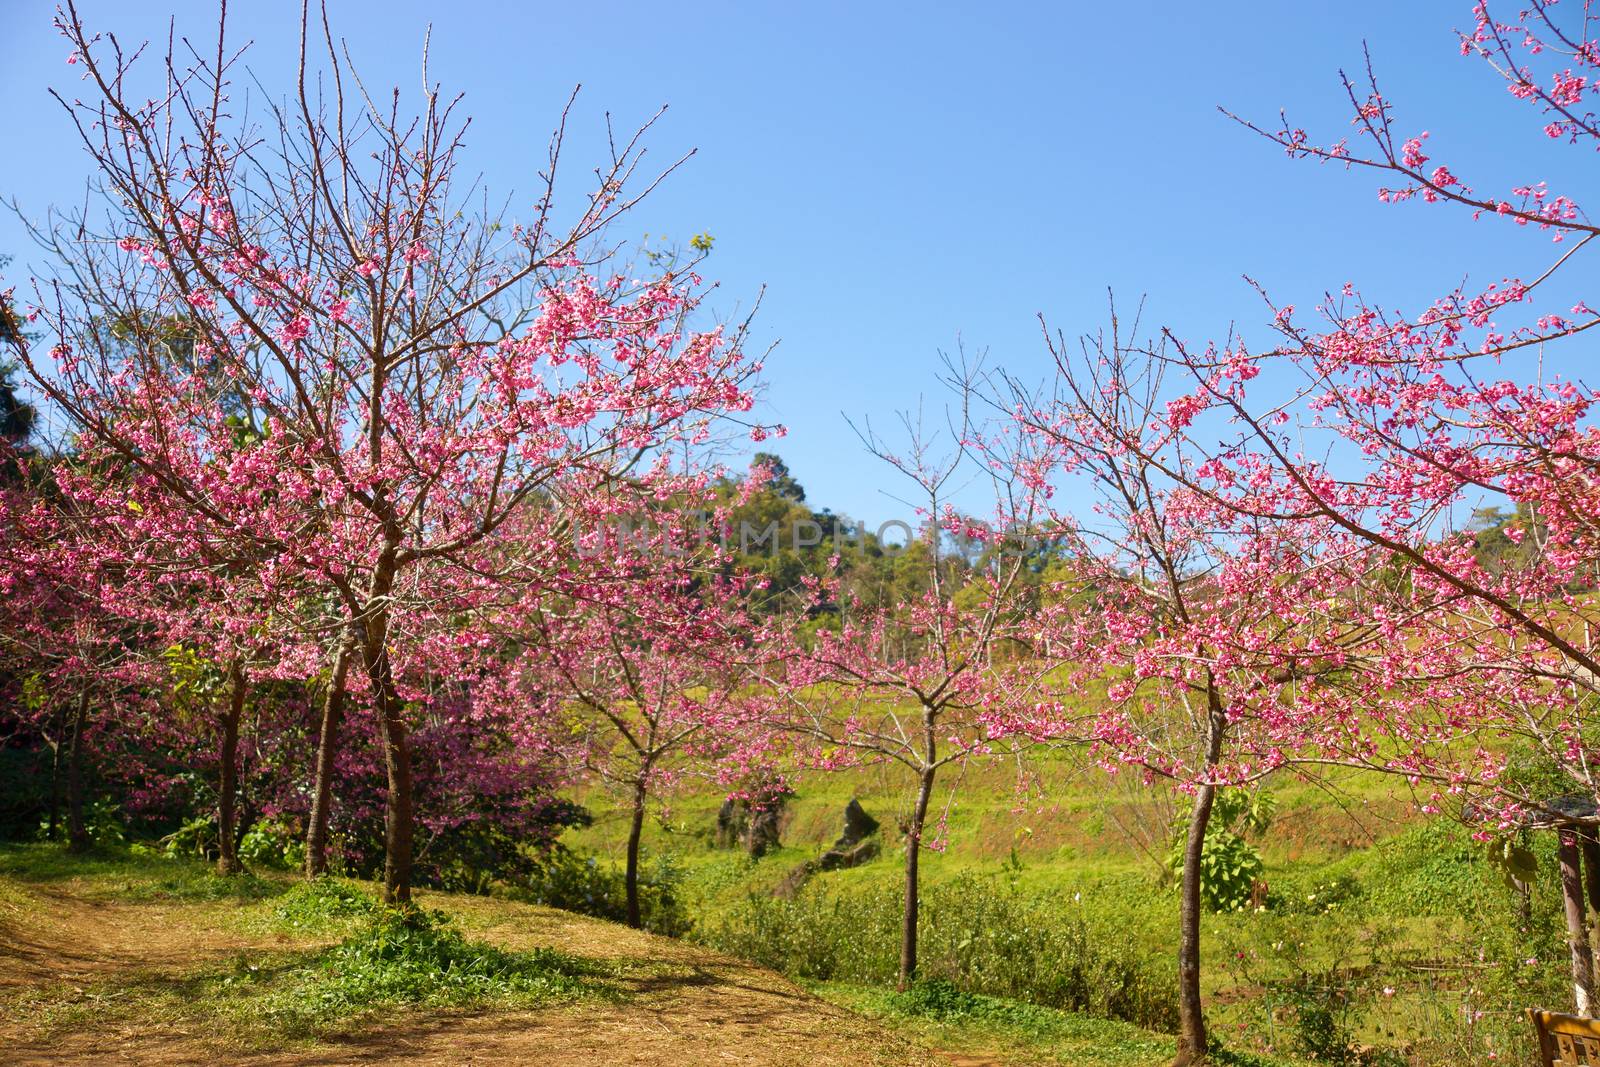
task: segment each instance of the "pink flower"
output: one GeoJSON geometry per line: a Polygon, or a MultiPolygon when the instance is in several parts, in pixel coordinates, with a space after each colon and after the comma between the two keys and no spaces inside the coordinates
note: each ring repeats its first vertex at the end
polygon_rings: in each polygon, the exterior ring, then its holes
{"type": "Polygon", "coordinates": [[[277,336],[285,344],[293,345],[303,340],[310,333],[310,322],[304,315],[297,315],[282,327],[278,332],[277,336]]]}

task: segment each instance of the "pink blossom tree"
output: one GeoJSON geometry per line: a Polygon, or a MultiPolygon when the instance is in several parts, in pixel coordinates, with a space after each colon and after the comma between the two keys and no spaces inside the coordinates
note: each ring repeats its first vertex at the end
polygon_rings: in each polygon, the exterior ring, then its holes
{"type": "MultiPolygon", "coordinates": [[[[1312,317],[1268,299],[1279,341],[1259,362],[1292,375],[1299,388],[1289,400],[1211,389],[1211,356],[1179,346],[1198,404],[1219,409],[1240,429],[1239,445],[1262,459],[1249,511],[1274,521],[1312,515],[1389,558],[1406,576],[1402,612],[1391,609],[1395,649],[1430,651],[1411,673],[1413,695],[1385,725],[1408,736],[1471,715],[1484,737],[1502,739],[1499,747],[1402,745],[1394,763],[1430,788],[1435,808],[1450,794],[1477,793],[1467,814],[1503,828],[1531,818],[1559,826],[1564,881],[1575,886],[1580,848],[1599,866],[1593,821],[1553,805],[1500,773],[1511,741],[1542,754],[1590,799],[1600,799],[1587,711],[1596,696],[1597,656],[1592,591],[1600,561],[1599,499],[1592,474],[1600,439],[1590,417],[1597,396],[1580,378],[1549,373],[1600,319],[1572,272],[1598,231],[1571,194],[1529,177],[1502,192],[1480,188],[1467,167],[1432,158],[1427,130],[1404,127],[1369,63],[1362,78],[1343,78],[1356,136],[1322,145],[1292,125],[1255,129],[1295,157],[1336,162],[1380,176],[1379,200],[1386,204],[1419,203],[1464,209],[1482,225],[1511,225],[1556,244],[1539,274],[1450,289],[1412,313],[1387,308],[1348,283],[1321,299],[1312,317]],[[1518,550],[1489,559],[1463,520],[1469,509],[1504,509],[1503,534],[1518,550]],[[1302,441],[1316,435],[1334,443],[1329,459],[1312,460],[1302,441]],[[1278,426],[1295,419],[1302,442],[1294,445],[1278,426]]],[[[1540,136],[1581,149],[1595,147],[1600,132],[1588,107],[1600,85],[1590,5],[1571,11],[1538,0],[1505,17],[1478,3],[1471,31],[1460,35],[1461,54],[1485,61],[1515,101],[1534,110],[1540,136]]],[[[1567,893],[1576,1006],[1583,1015],[1595,1008],[1595,975],[1581,892],[1567,893]]],[[[1206,477],[1196,487],[1215,495],[1218,478],[1206,477]]],[[[1377,700],[1377,714],[1392,712],[1394,703],[1377,700]]],[[[1219,474],[1232,458],[1219,449],[1219,474]]]]}
{"type": "Polygon", "coordinates": [[[1198,493],[1187,486],[1205,456],[1188,437],[1195,405],[1167,386],[1163,353],[1146,347],[1113,313],[1111,327],[1077,349],[1047,335],[1056,370],[1053,388],[1041,394],[1010,378],[994,400],[1010,409],[1022,433],[1038,441],[1037,461],[1022,472],[1040,490],[1078,490],[1063,497],[1092,509],[1055,507],[1049,519],[1066,576],[1055,584],[1035,621],[1038,645],[1062,682],[1099,707],[1080,731],[1104,765],[1170,781],[1192,798],[1183,838],[1179,893],[1179,1064],[1203,1061],[1210,1050],[1201,997],[1202,860],[1213,807],[1220,789],[1250,785],[1283,768],[1328,761],[1351,749],[1369,750],[1357,703],[1339,696],[1362,657],[1381,640],[1381,625],[1360,619],[1362,605],[1352,603],[1373,554],[1318,519],[1269,523],[1242,511],[1227,496],[1198,493]]]}
{"type": "Polygon", "coordinates": [[[761,724],[748,702],[739,701],[741,640],[749,631],[738,621],[739,583],[693,573],[683,562],[653,552],[637,562],[643,573],[625,589],[627,599],[539,604],[529,614],[527,667],[531,684],[547,687],[550,714],[571,723],[566,733],[580,735],[584,764],[606,787],[623,795],[629,820],[625,857],[626,918],[629,926],[640,927],[639,869],[641,838],[650,803],[663,799],[686,773],[714,780],[719,762],[734,763],[751,747],[761,724]]]}
{"type": "MultiPolygon", "coordinates": [[[[1448,797],[1478,795],[1462,812],[1504,829],[1528,814],[1561,825],[1564,881],[1592,823],[1521,789],[1502,773],[1510,743],[1520,741],[1550,759],[1583,791],[1598,797],[1585,712],[1598,676],[1590,591],[1597,560],[1593,391],[1544,369],[1555,346],[1600,322],[1587,301],[1558,293],[1595,230],[1571,197],[1530,179],[1501,194],[1476,191],[1462,169],[1431,159],[1425,131],[1403,132],[1370,67],[1362,79],[1344,78],[1356,136],[1320,145],[1292,125],[1255,129],[1290,153],[1382,175],[1381,202],[1456,205],[1488,224],[1526,228],[1560,244],[1539,276],[1450,289],[1417,313],[1389,310],[1348,283],[1318,302],[1314,324],[1290,305],[1266,301],[1277,343],[1258,348],[1237,336],[1220,345],[1191,345],[1170,331],[1143,348],[1121,345],[1062,378],[1081,382],[1068,408],[1093,411],[1168,370],[1165,393],[1147,392],[1126,414],[1097,421],[1117,429],[1104,445],[1125,472],[1104,481],[1120,496],[1160,498],[1134,530],[1146,542],[1173,529],[1214,530],[1216,561],[1194,571],[1170,568],[1179,579],[1206,571],[1205,600],[1225,605],[1245,589],[1252,559],[1271,559],[1272,583],[1254,585],[1273,618],[1212,628],[1199,658],[1236,693],[1241,666],[1260,682],[1243,685],[1295,708],[1294,730],[1255,747],[1251,764],[1303,758],[1347,762],[1405,775],[1422,790],[1424,810],[1441,811],[1448,797]],[[1462,520],[1484,504],[1508,509],[1504,536],[1521,550],[1489,560],[1462,520]],[[1282,619],[1283,633],[1213,662],[1244,634],[1269,635],[1282,619]],[[1334,666],[1312,685],[1296,681],[1312,663],[1334,666]]],[[[1481,3],[1461,51],[1488,61],[1514,98],[1538,109],[1544,136],[1583,147],[1599,134],[1584,106],[1597,89],[1589,10],[1567,16],[1537,1],[1503,22],[1481,3]]],[[[1589,1011],[1594,977],[1580,896],[1569,904],[1576,1004],[1589,1011]]],[[[1052,414],[1022,413],[1023,421],[1069,445],[1086,437],[1078,420],[1057,425],[1052,414]]],[[[1185,993],[1184,1056],[1204,1055],[1197,995],[1185,993]]],[[[1231,733],[1256,714],[1234,711],[1225,691],[1220,722],[1231,733]]],[[[1164,640],[1181,632],[1165,622],[1151,634],[1164,640]]],[[[1259,725],[1270,726],[1272,704],[1262,702],[1259,725]]]]}
{"type": "Polygon", "coordinates": [[[802,758],[823,769],[879,764],[900,766],[911,780],[912,798],[902,827],[905,851],[899,986],[905,989],[917,976],[921,849],[940,844],[928,838],[930,808],[942,770],[1045,736],[1059,726],[1055,716],[1041,713],[1038,680],[1026,657],[1029,590],[1024,577],[1033,561],[1040,500],[1016,475],[1014,463],[996,462],[986,468],[974,462],[985,451],[999,455],[1005,447],[998,438],[978,446],[983,431],[963,415],[950,426],[952,440],[942,455],[938,436],[908,415],[904,420],[910,446],[894,452],[868,427],[862,438],[870,451],[913,486],[920,530],[903,548],[921,579],[922,590],[904,599],[867,603],[842,594],[836,581],[811,582],[817,599],[839,609],[839,623],[817,629],[808,647],[795,640],[793,630],[764,639],[765,665],[759,673],[771,695],[773,722],[802,741],[802,758]],[[994,488],[994,514],[980,519],[961,514],[947,497],[974,470],[994,488]],[[953,534],[986,546],[979,567],[957,566],[946,547],[953,534]]]}
{"type": "Polygon", "coordinates": [[[327,617],[307,625],[333,648],[351,631],[378,723],[388,783],[385,899],[409,901],[415,820],[403,658],[424,650],[436,627],[465,616],[501,582],[528,588],[561,575],[560,532],[585,509],[584,494],[634,469],[629,483],[648,496],[656,455],[751,407],[747,383],[756,370],[732,335],[688,330],[700,279],[685,269],[638,281],[615,271],[604,231],[659,179],[627,194],[642,161],[640,136],[619,141],[592,191],[563,226],[554,201],[559,131],[529,221],[519,223],[478,209],[455,175],[464,126],[454,101],[429,88],[415,117],[372,97],[342,62],[331,32],[302,12],[302,66],[289,104],[269,109],[264,127],[239,122],[228,94],[238,57],[219,26],[214,55],[168,56],[165,90],[150,98],[134,88],[139,51],[89,32],[70,1],[57,20],[90,92],[87,100],[61,97],[107,193],[103,214],[60,220],[40,236],[59,256],[58,276],[35,291],[30,311],[53,340],[50,360],[18,344],[27,377],[86,440],[131,468],[138,491],[162,497],[161,515],[182,514],[189,534],[254,564],[262,593],[280,603],[329,605],[327,617]],[[233,414],[217,401],[220,387],[247,398],[247,411],[233,414]],[[325,44],[320,96],[312,56],[325,44]],[[182,345],[171,345],[171,323],[182,323],[182,345]],[[125,331],[115,345],[106,336],[110,321],[125,331]]]}

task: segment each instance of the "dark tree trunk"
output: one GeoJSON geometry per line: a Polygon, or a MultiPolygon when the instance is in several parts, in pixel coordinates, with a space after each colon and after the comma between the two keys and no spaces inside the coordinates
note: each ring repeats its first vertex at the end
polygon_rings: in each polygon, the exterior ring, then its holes
{"type": "Polygon", "coordinates": [[[1179,999],[1179,1050],[1176,1064],[1200,1063],[1208,1053],[1208,1041],[1200,993],[1200,930],[1202,910],[1201,876],[1204,840],[1216,791],[1215,785],[1204,784],[1196,791],[1186,838],[1180,890],[1179,999]]]}
{"type": "Polygon", "coordinates": [[[68,837],[68,850],[74,852],[87,851],[91,844],[84,820],[83,758],[84,748],[83,736],[88,715],[89,694],[86,688],[80,693],[73,718],[67,768],[68,837]]]}
{"type": "Polygon", "coordinates": [[[241,664],[236,660],[230,665],[228,703],[221,720],[219,801],[218,806],[218,839],[219,845],[218,872],[225,875],[241,873],[244,868],[238,857],[238,742],[246,695],[246,679],[241,664]]]}
{"type": "Polygon", "coordinates": [[[636,780],[633,792],[630,829],[627,844],[625,875],[627,922],[630,927],[639,928],[642,924],[638,885],[639,853],[646,807],[647,793],[646,767],[636,780]]]}
{"type": "Polygon", "coordinates": [[[1205,837],[1217,789],[1210,780],[1212,771],[1219,762],[1226,726],[1226,719],[1220,696],[1213,687],[1208,686],[1208,720],[1205,770],[1208,779],[1196,789],[1188,825],[1180,890],[1180,936],[1178,962],[1179,1012],[1178,1048],[1174,1067],[1203,1063],[1209,1055],[1209,1043],[1201,994],[1201,971],[1202,863],[1205,837]]]}
{"type": "Polygon", "coordinates": [[[1562,829],[1559,833],[1558,858],[1570,952],[1573,981],[1575,1014],[1589,1018],[1594,1008],[1594,964],[1585,916],[1584,891],[1578,836],[1574,830],[1562,829]]]}
{"type": "Polygon", "coordinates": [[[57,704],[54,716],[54,739],[49,741],[52,755],[51,765],[47,830],[47,838],[52,841],[56,838],[60,823],[61,793],[61,762],[63,741],[66,735],[67,718],[65,705],[57,704]]]}
{"type": "Polygon", "coordinates": [[[388,785],[385,808],[385,862],[383,900],[394,907],[410,905],[414,835],[414,803],[411,758],[403,704],[397,692],[387,651],[390,612],[388,601],[393,588],[394,565],[391,548],[376,570],[366,611],[363,638],[363,658],[377,712],[388,785]]]}
{"type": "MultiPolygon", "coordinates": [[[[1580,849],[1582,867],[1588,907],[1588,928],[1591,957],[1591,980],[1600,986],[1600,961],[1594,960],[1594,953],[1600,949],[1600,842],[1595,835],[1595,828],[1591,827],[1579,834],[1578,844],[1580,849]]],[[[1592,1009],[1596,1006],[1591,1002],[1592,1009]]]]}
{"type": "Polygon", "coordinates": [[[917,795],[907,831],[904,902],[900,967],[897,988],[903,992],[915,981],[918,962],[918,928],[920,905],[919,865],[921,842],[936,771],[930,766],[920,776],[917,795]]]}
{"type": "Polygon", "coordinates": [[[403,718],[403,706],[394,688],[385,653],[379,652],[377,668],[377,691],[388,788],[385,811],[385,842],[386,850],[383,897],[387,904],[404,906],[410,904],[413,859],[414,819],[413,786],[408,731],[403,718]]]}
{"type": "Polygon", "coordinates": [[[336,654],[323,708],[316,758],[312,803],[308,823],[305,862],[305,876],[313,879],[328,872],[328,830],[333,779],[345,704],[348,669],[354,651],[349,640],[340,644],[336,654]]]}

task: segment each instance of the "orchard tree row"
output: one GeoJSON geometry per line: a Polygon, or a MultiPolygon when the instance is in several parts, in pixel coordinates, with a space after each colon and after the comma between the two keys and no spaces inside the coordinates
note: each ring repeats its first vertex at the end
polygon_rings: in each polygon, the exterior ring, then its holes
{"type": "MultiPolygon", "coordinates": [[[[6,290],[3,325],[15,381],[0,397],[6,442],[0,498],[0,662],[14,744],[50,752],[50,816],[75,848],[91,839],[87,774],[118,783],[128,818],[196,817],[225,872],[240,870],[239,841],[261,819],[299,828],[308,877],[339,865],[380,876],[386,901],[404,907],[417,881],[450,884],[472,871],[510,877],[579,814],[559,791],[586,777],[612,786],[629,810],[628,919],[639,923],[638,846],[649,807],[687,775],[758,800],[787,777],[873,763],[900,766],[914,800],[905,829],[903,983],[917,973],[918,854],[940,838],[932,799],[963,762],[1050,745],[1125,774],[1171,782],[1190,799],[1179,896],[1181,1061],[1204,1059],[1209,1046],[1200,1001],[1202,862],[1218,792],[1332,764],[1404,776],[1424,808],[1472,818],[1486,837],[1553,820],[1568,854],[1594,833],[1594,823],[1503,775],[1511,752],[1534,750],[1580,795],[1600,798],[1592,711],[1600,678],[1593,595],[1600,572],[1600,450],[1590,386],[1551,367],[1577,367],[1599,313],[1574,292],[1595,227],[1569,192],[1528,177],[1499,191],[1431,157],[1427,132],[1383,95],[1371,70],[1345,80],[1351,130],[1330,142],[1293,127],[1244,125],[1285,152],[1376,179],[1384,208],[1459,211],[1463,225],[1521,228],[1548,253],[1538,275],[1446,291],[1422,308],[1389,309],[1342,282],[1302,309],[1261,292],[1261,321],[1218,341],[1196,341],[1112,307],[1106,327],[1079,339],[1045,328],[1046,373],[950,359],[941,417],[860,437],[917,505],[908,545],[859,536],[847,553],[775,456],[735,474],[716,461],[736,440],[782,436],[757,414],[760,367],[744,324],[712,321],[700,242],[686,254],[632,254],[618,221],[676,167],[647,160],[648,125],[570,173],[558,126],[532,201],[499,212],[460,167],[466,117],[437,87],[415,102],[369,92],[316,12],[302,18],[302,63],[279,101],[246,109],[237,91],[242,53],[225,34],[157,60],[84,26],[70,1],[57,18],[83,95],[58,98],[94,168],[93,197],[35,229],[52,271],[6,290]],[[726,535],[752,524],[779,535],[765,552],[726,535]]],[[[1600,55],[1588,17],[1534,2],[1505,22],[1479,7],[1460,48],[1485,62],[1541,136],[1582,152],[1600,148],[1600,55]]],[[[1587,1015],[1596,983],[1581,905],[1571,930],[1576,1004],[1587,1015]]]]}

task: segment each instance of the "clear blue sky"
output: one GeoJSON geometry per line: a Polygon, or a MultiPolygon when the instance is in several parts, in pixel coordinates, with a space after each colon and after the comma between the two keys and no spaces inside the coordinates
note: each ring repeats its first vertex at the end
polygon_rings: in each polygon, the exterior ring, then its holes
{"type": "MultiPolygon", "coordinates": [[[[925,394],[939,405],[938,352],[961,341],[1024,373],[1043,372],[1037,313],[1072,334],[1102,321],[1107,286],[1127,303],[1147,294],[1150,320],[1200,340],[1261,319],[1260,306],[1239,277],[1247,272],[1302,308],[1349,279],[1391,306],[1413,307],[1463,278],[1486,283],[1511,270],[1533,274],[1553,251],[1546,238],[1419,205],[1380,206],[1372,177],[1296,162],[1219,116],[1217,104],[1270,122],[1281,105],[1311,131],[1340,136],[1347,120],[1335,72],[1359,67],[1365,39],[1404,128],[1432,130],[1432,151],[1483,190],[1572,174],[1575,161],[1548,142],[1480,62],[1459,57],[1452,28],[1471,23],[1470,3],[959,4],[733,3],[580,5],[480,0],[329,0],[336,31],[347,37],[367,82],[416,87],[423,29],[433,23],[432,72],[474,115],[471,161],[498,191],[527,190],[562,101],[581,82],[568,162],[598,161],[604,110],[625,126],[671,104],[651,143],[661,160],[695,147],[699,153],[632,220],[636,233],[717,236],[708,272],[723,285],[714,302],[728,312],[768,286],[757,338],[782,342],[769,367],[768,412],[792,428],[779,448],[815,503],[876,520],[904,510],[879,492],[893,481],[864,455],[840,414],[884,420],[925,394]]],[[[0,0],[0,82],[7,135],[0,189],[32,214],[80,194],[86,163],[46,86],[75,90],[46,0],[0,0]]],[[[249,65],[267,88],[285,92],[293,79],[296,4],[283,0],[233,0],[233,38],[255,40],[249,65]]],[[[213,2],[82,0],[87,20],[126,38],[164,37],[169,13],[182,31],[207,39],[215,23],[213,2]]],[[[0,249],[18,255],[11,273],[36,258],[13,218],[0,219],[0,249]]]]}

